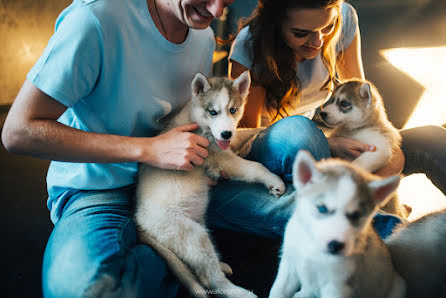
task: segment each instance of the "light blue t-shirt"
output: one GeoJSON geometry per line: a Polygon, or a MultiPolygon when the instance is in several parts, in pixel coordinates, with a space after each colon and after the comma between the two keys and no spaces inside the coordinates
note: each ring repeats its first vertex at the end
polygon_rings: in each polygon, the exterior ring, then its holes
{"type": "MultiPolygon", "coordinates": [[[[302,115],[311,118],[313,117],[315,109],[320,106],[329,94],[325,91],[320,90],[322,86],[327,80],[329,74],[319,54],[314,58],[309,60],[305,60],[297,64],[296,72],[301,84],[300,101],[291,104],[289,111],[291,115],[302,115]]],[[[253,57],[251,35],[249,31],[249,27],[245,27],[238,34],[233,44],[230,52],[229,59],[237,62],[249,69],[253,69],[253,57]]],[[[342,15],[342,32],[336,47],[338,53],[347,48],[352,42],[355,36],[356,31],[358,27],[358,18],[355,10],[350,4],[342,3],[341,11],[342,15]]],[[[266,126],[270,124],[271,116],[264,107],[262,115],[262,126],[266,126]]]]}
{"type": "MultiPolygon", "coordinates": [[[[170,107],[175,111],[182,107],[189,98],[191,82],[197,71],[210,76],[212,65],[212,55],[215,48],[214,36],[211,29],[199,30],[190,29],[186,40],[181,44],[170,43],[159,32],[151,19],[146,0],[76,0],[61,13],[56,22],[55,32],[43,54],[27,76],[34,86],[69,108],[58,121],[64,124],[84,131],[138,137],[150,137],[155,135],[162,129],[157,120],[166,114],[166,107],[170,107]]],[[[52,161],[47,174],[48,204],[53,222],[57,221],[67,200],[79,190],[111,189],[134,184],[137,171],[137,163],[73,163],[52,161]]]]}

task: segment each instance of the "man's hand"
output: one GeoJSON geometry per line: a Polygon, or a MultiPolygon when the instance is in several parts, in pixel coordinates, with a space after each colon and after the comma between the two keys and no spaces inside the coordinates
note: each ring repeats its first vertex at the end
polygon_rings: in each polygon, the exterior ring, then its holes
{"type": "Polygon", "coordinates": [[[204,160],[208,155],[207,147],[209,146],[209,140],[192,132],[198,128],[198,124],[194,123],[191,123],[174,128],[161,135],[151,138],[142,138],[141,141],[145,142],[144,151],[141,158],[141,162],[146,163],[159,168],[180,170],[191,171],[196,166],[202,165],[204,160]]]}

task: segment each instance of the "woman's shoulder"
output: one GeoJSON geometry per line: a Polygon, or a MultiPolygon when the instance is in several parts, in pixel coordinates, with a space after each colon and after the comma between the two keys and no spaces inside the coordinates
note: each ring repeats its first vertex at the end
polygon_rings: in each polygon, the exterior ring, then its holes
{"type": "Polygon", "coordinates": [[[240,30],[237,35],[232,45],[230,50],[229,59],[238,62],[250,70],[252,66],[252,51],[253,53],[252,47],[251,34],[249,30],[249,26],[246,26],[240,30]]]}
{"type": "Polygon", "coordinates": [[[355,9],[350,3],[343,2],[341,7],[342,19],[342,31],[341,36],[337,45],[337,52],[341,51],[349,46],[353,40],[356,34],[357,30],[359,26],[358,21],[358,17],[355,9]]]}
{"type": "MultiPolygon", "coordinates": [[[[344,20],[348,22],[349,21],[356,20],[356,22],[358,18],[356,10],[350,3],[343,2],[341,7],[341,11],[343,19],[344,20]]],[[[346,22],[342,22],[345,24],[346,24],[346,22]]]]}

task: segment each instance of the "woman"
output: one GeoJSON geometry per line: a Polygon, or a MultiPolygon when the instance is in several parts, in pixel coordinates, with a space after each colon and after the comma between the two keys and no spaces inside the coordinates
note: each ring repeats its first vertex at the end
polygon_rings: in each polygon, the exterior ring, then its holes
{"type": "MultiPolygon", "coordinates": [[[[253,15],[247,22],[236,38],[230,53],[230,77],[236,77],[248,68],[252,71],[253,83],[242,123],[247,127],[266,126],[286,116],[301,115],[306,117],[293,117],[295,123],[306,122],[305,126],[315,125],[308,121],[314,114],[315,109],[320,106],[329,95],[336,77],[341,80],[354,78],[365,79],[362,63],[360,34],[356,12],[352,6],[340,0],[319,0],[279,1],[261,0],[253,15]]],[[[331,155],[351,160],[359,156],[362,152],[375,150],[374,144],[365,144],[345,138],[327,138],[331,155]]],[[[392,160],[377,173],[383,175],[397,174],[403,169],[404,157],[400,150],[393,154],[392,160]]],[[[297,136],[302,136],[301,131],[297,136]]]]}

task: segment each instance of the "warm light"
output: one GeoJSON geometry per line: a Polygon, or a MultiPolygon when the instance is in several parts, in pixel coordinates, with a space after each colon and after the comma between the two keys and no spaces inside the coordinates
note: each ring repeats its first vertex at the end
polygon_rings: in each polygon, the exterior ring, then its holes
{"type": "Polygon", "coordinates": [[[381,54],[393,65],[410,76],[424,86],[426,89],[419,101],[413,113],[404,127],[405,129],[428,124],[443,125],[446,121],[446,98],[445,94],[446,76],[446,46],[441,47],[421,48],[403,48],[383,50],[381,54]]]}
{"type": "MultiPolygon", "coordinates": [[[[431,124],[440,125],[446,123],[446,97],[445,93],[446,81],[446,46],[441,47],[419,48],[403,48],[382,50],[381,54],[393,65],[410,76],[421,84],[426,88],[417,105],[405,126],[404,129],[431,124]]],[[[398,194],[402,202],[412,207],[413,211],[409,219],[412,220],[432,211],[446,208],[446,198],[443,193],[434,187],[424,174],[417,174],[403,179],[399,188],[398,194]]]]}

